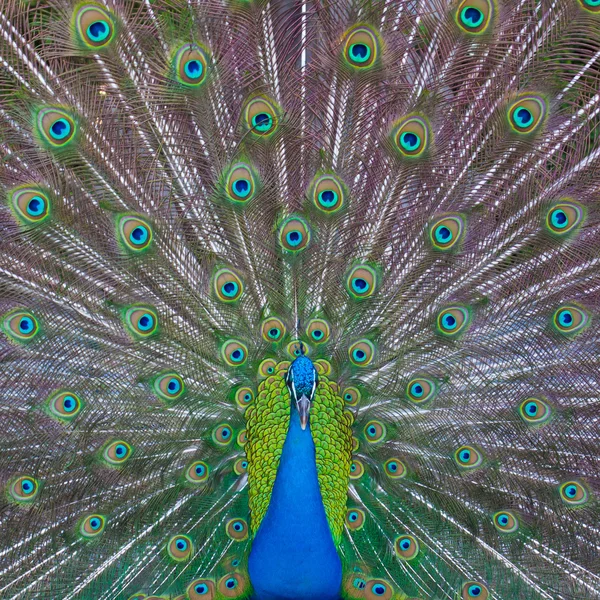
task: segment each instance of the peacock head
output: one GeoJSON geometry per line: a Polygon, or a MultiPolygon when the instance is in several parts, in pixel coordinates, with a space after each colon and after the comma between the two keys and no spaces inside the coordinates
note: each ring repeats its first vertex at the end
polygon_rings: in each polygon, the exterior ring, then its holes
{"type": "Polygon", "coordinates": [[[299,348],[300,354],[291,364],[286,376],[286,383],[288,387],[292,403],[296,408],[299,414],[301,426],[304,431],[308,423],[309,412],[314,396],[318,380],[317,372],[312,362],[305,354],[305,350],[304,346],[300,341],[299,348]]]}

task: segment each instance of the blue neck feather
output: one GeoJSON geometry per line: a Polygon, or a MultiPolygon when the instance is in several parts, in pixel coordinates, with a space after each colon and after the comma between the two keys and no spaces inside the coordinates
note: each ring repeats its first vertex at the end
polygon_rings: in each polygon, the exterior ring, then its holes
{"type": "Polygon", "coordinates": [[[318,483],[314,445],[309,425],[303,432],[297,410],[292,404],[289,430],[285,441],[269,507],[253,541],[249,561],[249,573],[256,600],[338,600],[342,575],[341,562],[336,550],[327,521],[318,483]]]}

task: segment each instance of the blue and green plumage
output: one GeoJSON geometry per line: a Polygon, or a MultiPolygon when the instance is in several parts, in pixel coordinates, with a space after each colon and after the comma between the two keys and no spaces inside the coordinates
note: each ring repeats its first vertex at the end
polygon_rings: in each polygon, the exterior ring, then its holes
{"type": "Polygon", "coordinates": [[[0,5],[0,360],[0,598],[182,600],[241,598],[422,599],[600,599],[598,552],[600,437],[598,433],[598,250],[600,9],[596,0],[424,0],[414,1],[118,0],[7,0],[0,5]]]}

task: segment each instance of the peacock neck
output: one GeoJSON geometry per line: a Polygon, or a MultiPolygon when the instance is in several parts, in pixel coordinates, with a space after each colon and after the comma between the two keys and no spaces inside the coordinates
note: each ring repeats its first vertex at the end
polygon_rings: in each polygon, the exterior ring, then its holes
{"type": "Polygon", "coordinates": [[[310,430],[310,422],[306,429],[302,430],[298,412],[292,404],[289,429],[283,448],[270,503],[265,516],[254,538],[249,558],[249,574],[257,600],[282,600],[286,599],[303,600],[338,600],[342,574],[341,562],[335,547],[325,513],[318,482],[314,444],[310,430]]]}

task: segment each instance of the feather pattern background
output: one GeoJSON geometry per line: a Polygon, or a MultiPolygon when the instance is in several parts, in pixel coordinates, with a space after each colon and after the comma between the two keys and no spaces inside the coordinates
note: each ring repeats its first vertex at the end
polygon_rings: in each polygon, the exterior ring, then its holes
{"type": "Polygon", "coordinates": [[[344,565],[343,597],[578,599],[600,598],[599,495],[599,195],[600,21],[595,0],[504,0],[467,4],[437,0],[364,1],[124,0],[80,4],[59,0],[4,0],[0,8],[0,184],[6,200],[0,210],[1,413],[0,590],[1,598],[126,599],[136,594],[195,599],[200,579],[215,597],[247,597],[250,587],[245,566],[251,542],[243,432],[246,426],[239,389],[258,395],[262,360],[289,361],[294,339],[303,339],[312,360],[325,359],[354,419],[355,448],[345,532],[338,550],[344,565]],[[77,26],[83,10],[103,11],[111,33],[97,45],[86,42],[77,26]],[[357,32],[369,31],[373,63],[364,68],[348,60],[348,40],[357,32]],[[186,51],[204,61],[200,84],[187,84],[178,61],[186,51]],[[219,296],[217,273],[230,270],[243,291],[234,303],[219,296]],[[341,208],[326,211],[317,196],[322,177],[336,182],[341,208]],[[481,33],[466,32],[460,16],[472,5],[490,14],[481,33]],[[290,217],[309,240],[300,251],[286,249],[285,229],[290,217]],[[251,190],[247,201],[231,193],[230,175],[242,166],[251,190]],[[257,103],[272,114],[272,129],[263,136],[248,114],[257,103]],[[65,143],[50,138],[44,119],[61,117],[70,131],[65,143]],[[241,341],[248,352],[242,366],[231,366],[226,357],[229,340],[241,341]],[[311,319],[324,319],[330,330],[326,343],[316,343],[306,332],[311,319]],[[275,316],[287,329],[276,344],[262,334],[262,323],[275,316]],[[130,222],[150,235],[147,248],[132,247],[124,233],[130,222]],[[192,550],[180,561],[167,550],[176,536],[188,536],[192,550]],[[131,324],[136,309],[158,323],[152,336],[131,324]],[[75,417],[51,409],[67,391],[77,404],[75,417]],[[181,394],[160,393],[162,376],[181,377],[181,394]],[[356,268],[373,282],[366,296],[350,284],[356,268]],[[529,132],[510,119],[523,105],[535,123],[529,132]],[[34,196],[46,206],[40,218],[19,202],[34,196]],[[357,341],[372,355],[363,367],[351,357],[357,341]],[[126,461],[109,463],[106,452],[124,442],[126,461]],[[101,519],[101,535],[81,534],[88,517],[101,519]],[[450,247],[435,236],[440,224],[456,237],[450,247]],[[410,557],[400,545],[408,535],[419,552],[410,557]],[[383,439],[371,441],[370,423],[383,425],[383,439]],[[245,538],[229,529],[235,518],[246,524],[245,538]],[[507,533],[500,512],[518,529],[507,533]],[[526,412],[530,398],[536,399],[535,417],[526,412]],[[200,460],[210,475],[191,472],[200,460]],[[415,382],[432,396],[414,396],[415,382]],[[460,320],[458,336],[444,326],[460,320]],[[234,592],[222,586],[237,577],[234,592]]]}

